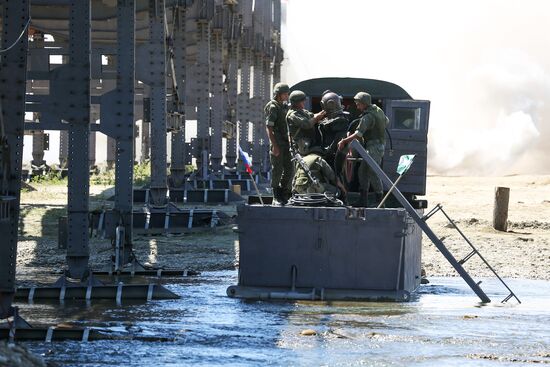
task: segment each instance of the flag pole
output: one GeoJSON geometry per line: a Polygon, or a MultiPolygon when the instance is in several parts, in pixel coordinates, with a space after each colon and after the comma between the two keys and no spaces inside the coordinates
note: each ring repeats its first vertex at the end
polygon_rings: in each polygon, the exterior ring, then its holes
{"type": "Polygon", "coordinates": [[[401,174],[393,184],[378,206],[377,205],[377,209],[380,209],[388,198],[389,196],[396,187],[399,182],[403,176],[403,174],[401,174]]]}
{"type": "Polygon", "coordinates": [[[247,154],[243,151],[241,147],[239,145],[238,149],[241,156],[241,160],[242,160],[245,166],[246,170],[249,175],[251,180],[252,180],[254,187],[259,198],[261,205],[264,205],[263,199],[256,183],[252,174],[252,162],[249,158],[247,154]]]}
{"type": "Polygon", "coordinates": [[[377,209],[380,209],[401,180],[401,179],[411,166],[416,155],[402,155],[400,158],[397,169],[397,173],[399,173],[399,177],[398,177],[377,207],[377,209]]]}
{"type": "Polygon", "coordinates": [[[256,182],[253,177],[251,172],[248,172],[249,175],[253,183],[255,189],[258,195],[261,205],[264,205],[264,203],[260,192],[257,186],[256,182]]]}

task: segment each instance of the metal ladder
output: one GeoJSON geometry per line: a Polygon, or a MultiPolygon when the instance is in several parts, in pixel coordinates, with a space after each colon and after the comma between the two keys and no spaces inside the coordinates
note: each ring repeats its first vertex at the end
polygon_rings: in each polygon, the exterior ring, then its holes
{"type": "MultiPolygon", "coordinates": [[[[487,303],[492,302],[487,295],[480,287],[481,281],[476,283],[462,265],[474,255],[478,255],[493,272],[502,283],[503,283],[510,293],[502,302],[506,302],[513,297],[519,302],[518,298],[504,282],[470,242],[447,215],[440,205],[432,210],[425,216],[421,217],[399,190],[395,187],[393,194],[398,201],[447,260],[476,294],[482,302],[487,303]],[[438,237],[428,225],[426,221],[430,217],[438,211],[442,211],[449,220],[474,250],[459,262],[444,244],[442,240],[438,237]]],[[[393,183],[385,173],[357,140],[353,140],[350,145],[353,150],[354,148],[363,159],[377,175],[381,180],[386,188],[392,187],[393,183]]]]}
{"type": "MultiPolygon", "coordinates": [[[[499,275],[496,271],[481,254],[473,244],[456,224],[445,211],[441,205],[442,204],[438,204],[433,208],[422,218],[425,222],[438,212],[441,212],[452,226],[468,244],[472,250],[458,262],[460,265],[464,265],[468,260],[477,255],[483,262],[486,266],[495,276],[500,282],[508,291],[509,295],[504,298],[500,303],[505,303],[512,298],[516,298],[517,302],[521,304],[521,302],[517,296],[499,275]]],[[[476,284],[480,285],[481,281],[476,284]]]]}

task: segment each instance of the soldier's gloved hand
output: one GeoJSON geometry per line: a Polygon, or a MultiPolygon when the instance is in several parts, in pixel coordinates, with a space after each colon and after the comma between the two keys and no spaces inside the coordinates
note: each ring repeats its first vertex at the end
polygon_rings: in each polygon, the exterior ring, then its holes
{"type": "Polygon", "coordinates": [[[314,118],[317,123],[323,119],[326,115],[326,111],[323,110],[314,115],[314,118]]]}

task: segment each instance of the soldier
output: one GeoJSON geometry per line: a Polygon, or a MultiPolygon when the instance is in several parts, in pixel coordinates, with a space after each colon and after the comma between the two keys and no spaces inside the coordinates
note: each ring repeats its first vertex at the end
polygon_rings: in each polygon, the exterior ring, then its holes
{"type": "Polygon", "coordinates": [[[321,105],[327,116],[321,121],[319,125],[323,140],[322,145],[325,151],[324,158],[334,169],[336,174],[340,176],[345,158],[345,154],[341,153],[337,155],[337,146],[340,140],[346,136],[349,125],[349,121],[348,114],[343,109],[341,102],[341,97],[335,93],[326,90],[323,95],[321,101],[321,105]]]}
{"type": "MultiPolygon", "coordinates": [[[[360,120],[355,132],[338,143],[338,150],[342,151],[346,145],[354,139],[363,140],[363,145],[370,155],[376,162],[379,166],[381,164],[385,149],[385,129],[389,122],[388,118],[380,108],[372,103],[370,94],[363,92],[358,92],[354,98],[357,108],[361,113],[360,120]]],[[[381,181],[367,163],[362,161],[359,168],[358,175],[361,192],[361,198],[364,206],[368,206],[367,196],[370,187],[375,194],[377,203],[380,203],[383,198],[383,187],[381,181]]]]}
{"type": "Polygon", "coordinates": [[[278,83],[274,86],[273,95],[273,99],[267,103],[264,109],[268,135],[270,142],[270,157],[272,169],[271,184],[273,189],[274,203],[286,204],[291,195],[291,186],[293,175],[293,166],[289,149],[288,128],[286,121],[286,116],[287,108],[285,103],[288,99],[290,90],[287,84],[278,83]]]}
{"type": "Polygon", "coordinates": [[[286,118],[288,125],[290,137],[294,145],[300,154],[305,155],[309,153],[309,149],[316,147],[320,147],[321,144],[319,134],[317,128],[317,124],[325,117],[325,112],[320,112],[315,115],[305,109],[305,105],[306,95],[301,91],[293,91],[290,95],[290,101],[291,107],[288,112],[286,118]]]}
{"type": "Polygon", "coordinates": [[[293,182],[293,192],[300,194],[313,193],[330,193],[335,195],[337,192],[337,188],[340,188],[344,194],[345,192],[345,188],[328,163],[320,155],[322,149],[314,148],[311,153],[303,157],[302,163],[297,162],[296,167],[296,173],[293,182]],[[317,181],[315,182],[311,179],[313,178],[317,181]]]}

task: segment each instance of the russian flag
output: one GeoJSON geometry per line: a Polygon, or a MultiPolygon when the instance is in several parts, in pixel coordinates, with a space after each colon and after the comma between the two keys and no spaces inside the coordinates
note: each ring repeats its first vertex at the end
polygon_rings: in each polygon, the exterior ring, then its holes
{"type": "Polygon", "coordinates": [[[242,149],[239,145],[239,152],[241,156],[241,160],[242,159],[247,173],[252,174],[252,159],[249,155],[249,154],[242,150],[242,149]]]}

